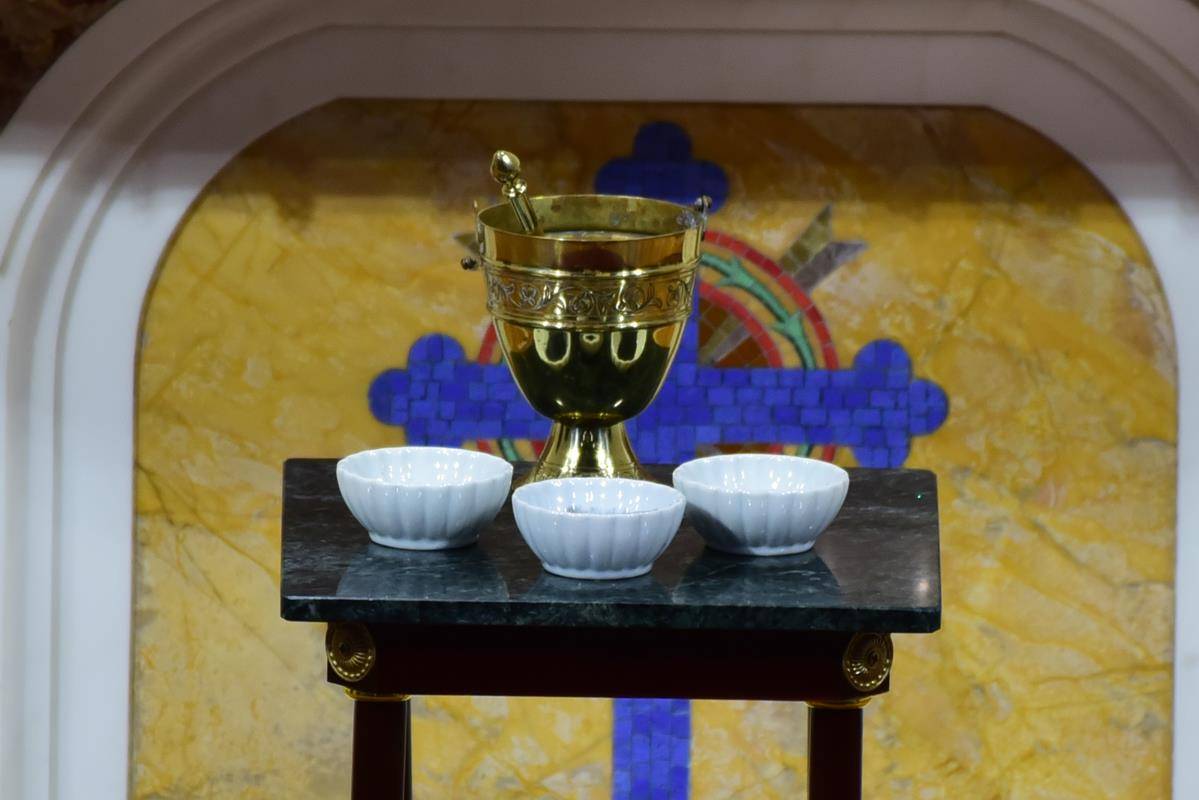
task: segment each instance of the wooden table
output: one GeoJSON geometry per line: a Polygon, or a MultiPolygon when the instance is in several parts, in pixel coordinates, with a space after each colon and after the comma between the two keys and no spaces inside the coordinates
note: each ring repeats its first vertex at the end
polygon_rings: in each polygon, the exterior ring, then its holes
{"type": "MultiPolygon", "coordinates": [[[[624,581],[576,581],[546,574],[517,532],[509,504],[475,546],[453,551],[409,552],[374,546],[346,508],[336,487],[333,459],[291,459],[284,468],[281,612],[287,620],[327,623],[328,681],[343,686],[355,702],[352,792],[354,800],[411,797],[411,695],[654,697],[803,701],[809,705],[809,796],[815,800],[861,796],[862,708],[871,697],[888,691],[893,633],[931,633],[940,626],[939,538],[935,476],[923,470],[851,470],[851,487],[841,514],[808,554],[769,558],[730,557],[708,550],[687,522],[649,575],[624,581]]],[[[668,483],[670,466],[651,468],[668,483]]]]}

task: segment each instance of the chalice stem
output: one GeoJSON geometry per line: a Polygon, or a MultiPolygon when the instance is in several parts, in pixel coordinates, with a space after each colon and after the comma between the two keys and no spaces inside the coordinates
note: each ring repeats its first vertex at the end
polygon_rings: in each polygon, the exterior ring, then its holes
{"type": "Polygon", "coordinates": [[[634,454],[623,421],[607,425],[555,421],[536,465],[527,478],[528,482],[564,476],[596,476],[634,478],[648,478],[634,454]]]}

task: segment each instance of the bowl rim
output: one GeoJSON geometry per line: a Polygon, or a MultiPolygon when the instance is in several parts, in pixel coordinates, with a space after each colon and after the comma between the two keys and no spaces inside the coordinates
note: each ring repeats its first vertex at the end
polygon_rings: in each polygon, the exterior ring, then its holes
{"type": "Polygon", "coordinates": [[[850,474],[843,468],[830,462],[810,457],[775,453],[733,453],[708,456],[687,461],[675,468],[672,473],[672,482],[677,488],[680,482],[720,494],[753,497],[789,496],[808,495],[848,488],[850,474]],[[783,461],[802,462],[833,478],[832,482],[818,487],[766,489],[729,488],[713,484],[689,473],[697,469],[694,465],[706,462],[723,462],[731,464],[739,461],[783,461]]]}
{"type": "MultiPolygon", "coordinates": [[[[663,240],[684,235],[703,226],[693,223],[688,225],[678,220],[678,215],[693,212],[693,206],[660,198],[627,194],[611,194],[576,192],[555,194],[530,195],[529,200],[535,206],[551,205],[556,201],[592,201],[600,205],[616,207],[632,203],[649,207],[662,213],[676,215],[674,224],[654,232],[641,234],[636,241],[663,240]]],[[[499,217],[510,216],[511,203],[505,201],[479,208],[475,215],[478,222],[486,228],[517,239],[551,243],[566,241],[588,241],[552,235],[557,231],[538,233],[529,233],[518,228],[501,225],[499,217]]],[[[603,231],[610,233],[637,232],[617,226],[603,231]]]]}
{"type": "Polygon", "coordinates": [[[339,480],[344,476],[359,482],[397,488],[450,489],[466,485],[485,483],[504,479],[511,480],[514,469],[512,463],[497,456],[479,451],[443,446],[405,445],[361,450],[341,458],[337,461],[336,473],[339,480]],[[398,455],[416,452],[434,453],[439,452],[450,454],[497,467],[498,471],[494,474],[469,478],[457,483],[441,483],[417,479],[402,481],[363,474],[358,464],[371,455],[398,455]]]}
{"type": "Polygon", "coordinates": [[[675,487],[653,481],[616,477],[592,476],[579,476],[549,479],[523,485],[512,492],[512,502],[514,509],[519,505],[532,510],[556,517],[566,517],[572,519],[610,519],[614,518],[631,519],[669,512],[686,503],[686,496],[675,487]],[[660,495],[670,500],[661,505],[636,511],[622,512],[567,512],[551,508],[530,501],[526,496],[545,484],[600,482],[634,485],[638,488],[645,486],[655,487],[650,490],[655,493],[664,490],[660,495]]]}

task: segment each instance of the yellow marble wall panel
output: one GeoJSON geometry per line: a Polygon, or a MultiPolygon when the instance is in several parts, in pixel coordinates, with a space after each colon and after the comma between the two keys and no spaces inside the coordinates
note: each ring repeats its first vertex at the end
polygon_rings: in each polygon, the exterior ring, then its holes
{"type": "MultiPolygon", "coordinates": [[[[360,116],[347,104],[332,115],[310,115],[300,130],[286,128],[240,156],[208,189],[173,242],[147,308],[138,386],[138,586],[136,608],[134,786],[137,797],[324,797],[344,795],[348,785],[349,702],[325,683],[320,630],[283,623],[278,616],[278,544],[280,467],[284,458],[297,454],[333,456],[374,445],[403,442],[402,431],[375,423],[366,405],[366,386],[383,365],[399,362],[418,335],[433,328],[475,342],[487,323],[477,276],[459,270],[460,247],[443,231],[471,228],[469,194],[437,200],[444,162],[416,161],[389,147],[394,131],[385,126],[365,156],[345,148],[360,116]]],[[[433,698],[416,704],[417,787],[438,797],[589,797],[606,787],[611,709],[601,701],[478,701],[433,698]]]]}
{"type": "MultiPolygon", "coordinates": [[[[908,463],[940,472],[946,629],[936,638],[898,637],[893,691],[867,713],[867,795],[883,797],[1159,797],[1168,795],[1175,403],[1172,338],[1162,293],[1143,249],[1118,208],[1086,173],[1036,133],[983,111],[906,115],[883,136],[868,136],[876,110],[818,109],[799,113],[857,179],[837,187],[837,237],[867,240],[871,249],[827,280],[814,294],[845,354],[882,335],[897,338],[913,353],[916,371],[948,388],[952,413],[940,432],[916,440],[908,463]]],[[[696,708],[694,785],[698,796],[730,796],[739,787],[760,784],[746,796],[789,796],[789,769],[803,764],[802,747],[766,760],[749,747],[734,766],[706,755],[727,737],[753,737],[746,715],[716,714],[707,703],[696,708]],[[770,762],[789,766],[771,773],[770,762]]]]}
{"type": "MultiPolygon", "coordinates": [[[[691,134],[695,156],[719,162],[731,179],[730,201],[717,213],[718,227],[777,257],[823,206],[832,202],[836,237],[866,241],[868,249],[828,277],[814,293],[844,363],[871,339],[895,338],[912,356],[916,373],[947,389],[952,411],[940,431],[914,440],[908,465],[934,468],[941,478],[945,629],[933,637],[899,637],[891,694],[867,708],[867,797],[1151,798],[1168,796],[1176,411],[1173,340],[1162,291],[1135,230],[1090,175],[1037,132],[984,110],[604,104],[428,103],[340,101],[288,122],[234,159],[202,194],[168,250],[146,311],[138,384],[134,786],[136,797],[327,797],[345,794],[350,703],[324,683],[319,630],[278,620],[279,466],[288,455],[332,455],[404,440],[401,429],[378,424],[366,408],[366,386],[382,368],[401,366],[414,339],[432,330],[453,335],[472,357],[487,324],[479,278],[456,268],[462,251],[452,236],[471,229],[470,200],[492,193],[484,167],[495,146],[517,146],[542,191],[587,190],[600,163],[627,153],[638,126],[652,119],[676,121],[691,134]]],[[[417,792],[432,797],[602,797],[610,792],[611,714],[607,701],[435,698],[417,703],[414,722],[417,792]]],[[[783,704],[701,702],[693,708],[692,795],[698,798],[799,796],[806,774],[804,710],[783,704]]]]}

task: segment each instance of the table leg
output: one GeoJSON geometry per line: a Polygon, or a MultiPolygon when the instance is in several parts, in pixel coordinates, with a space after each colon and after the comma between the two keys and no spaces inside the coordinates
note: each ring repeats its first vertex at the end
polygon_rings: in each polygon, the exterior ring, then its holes
{"type": "Polygon", "coordinates": [[[358,693],[351,693],[355,700],[354,711],[351,800],[412,800],[410,699],[406,696],[384,697],[371,697],[358,693]]]}
{"type": "Polygon", "coordinates": [[[862,738],[863,726],[861,705],[834,706],[812,704],[809,709],[808,740],[809,765],[808,794],[810,800],[860,800],[862,781],[862,738]]]}

